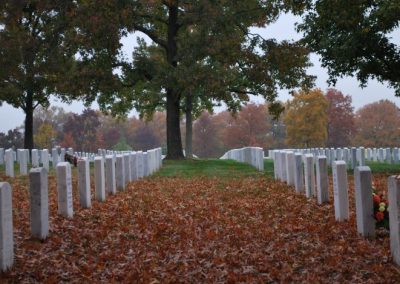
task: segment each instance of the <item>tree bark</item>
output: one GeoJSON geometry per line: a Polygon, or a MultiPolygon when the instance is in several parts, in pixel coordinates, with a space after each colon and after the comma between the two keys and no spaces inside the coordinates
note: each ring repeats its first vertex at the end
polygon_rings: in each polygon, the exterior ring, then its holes
{"type": "Polygon", "coordinates": [[[176,160],[180,159],[184,159],[184,155],[183,155],[181,135],[180,128],[180,104],[179,99],[176,99],[174,94],[173,94],[172,90],[167,90],[167,154],[166,159],[176,160]]]}
{"type": "MultiPolygon", "coordinates": [[[[167,154],[166,159],[178,160],[179,159],[184,159],[181,137],[180,126],[180,95],[176,92],[177,87],[172,85],[167,87],[167,154]]],[[[170,65],[175,68],[177,67],[177,45],[176,38],[179,27],[178,26],[178,8],[176,4],[169,6],[167,48],[167,60],[170,65]]]]}
{"type": "Polygon", "coordinates": [[[186,158],[192,159],[193,157],[192,143],[193,131],[192,132],[193,126],[192,114],[193,104],[192,95],[188,93],[186,100],[186,106],[185,110],[186,120],[186,133],[185,146],[186,144],[185,150],[186,158]]]}
{"type": "Polygon", "coordinates": [[[32,150],[34,146],[33,135],[33,114],[34,110],[33,103],[33,93],[30,91],[28,91],[27,94],[25,106],[24,110],[25,114],[25,123],[24,144],[24,148],[27,149],[32,150]]]}

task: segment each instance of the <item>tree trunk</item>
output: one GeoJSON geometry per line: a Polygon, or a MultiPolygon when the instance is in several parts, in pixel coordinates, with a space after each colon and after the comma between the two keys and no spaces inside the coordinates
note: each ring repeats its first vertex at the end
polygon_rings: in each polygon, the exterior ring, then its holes
{"type": "MultiPolygon", "coordinates": [[[[167,154],[166,159],[170,159],[175,160],[184,158],[182,147],[180,127],[180,95],[176,92],[177,87],[172,85],[167,87],[167,154]]],[[[178,24],[178,8],[176,4],[169,6],[168,28],[167,47],[167,60],[170,65],[175,68],[177,67],[177,43],[176,38],[179,27],[178,24]]]]}
{"type": "Polygon", "coordinates": [[[192,144],[192,137],[193,133],[192,130],[193,126],[192,115],[192,111],[193,105],[192,107],[193,102],[191,93],[187,95],[186,104],[185,114],[186,116],[186,138],[185,142],[186,146],[185,148],[186,158],[192,159],[193,157],[192,144]]]}
{"type": "Polygon", "coordinates": [[[166,159],[176,160],[180,159],[184,159],[182,147],[181,135],[180,128],[180,103],[178,98],[177,100],[175,96],[171,90],[167,90],[167,154],[166,159]]]}
{"type": "Polygon", "coordinates": [[[33,103],[33,93],[29,91],[28,91],[24,110],[25,114],[25,123],[24,144],[24,148],[27,149],[32,150],[34,146],[33,135],[33,114],[34,110],[33,103]]]}

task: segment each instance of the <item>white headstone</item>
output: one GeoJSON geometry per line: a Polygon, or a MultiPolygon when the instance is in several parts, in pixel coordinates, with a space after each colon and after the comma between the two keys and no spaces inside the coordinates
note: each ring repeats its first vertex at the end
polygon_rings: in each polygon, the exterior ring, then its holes
{"type": "Polygon", "coordinates": [[[116,186],[117,190],[124,191],[125,189],[126,184],[125,179],[125,173],[124,160],[124,156],[120,155],[117,155],[116,158],[116,186]]]}
{"type": "Polygon", "coordinates": [[[282,175],[281,178],[282,181],[287,182],[287,174],[286,170],[287,172],[286,163],[286,151],[281,151],[281,161],[280,166],[281,164],[281,170],[280,170],[282,175]]]}
{"type": "Polygon", "coordinates": [[[10,184],[6,182],[0,182],[0,268],[2,272],[6,271],[11,268],[14,262],[14,252],[13,229],[12,204],[12,191],[10,184]]]}
{"type": "Polygon", "coordinates": [[[399,163],[399,148],[395,147],[394,149],[393,147],[393,161],[396,165],[397,164],[399,163]]]}
{"type": "Polygon", "coordinates": [[[148,168],[148,154],[147,152],[143,152],[143,176],[146,177],[149,175],[148,168]]]}
{"type": "Polygon", "coordinates": [[[5,160],[4,157],[5,152],[4,148],[0,148],[0,165],[3,165],[5,160]]]}
{"type": "Polygon", "coordinates": [[[7,149],[5,152],[5,160],[6,172],[6,176],[13,177],[15,176],[14,171],[14,161],[13,150],[11,149],[7,149]]]}
{"type": "Polygon", "coordinates": [[[328,175],[327,158],[324,156],[318,156],[317,161],[316,167],[317,183],[317,198],[318,204],[323,204],[321,203],[329,202],[329,186],[328,175]]]}
{"type": "Polygon", "coordinates": [[[288,151],[287,153],[286,151],[286,165],[287,183],[289,185],[294,185],[295,174],[294,173],[295,165],[294,154],[292,151],[288,151]]]}
{"type": "Polygon", "coordinates": [[[137,161],[137,154],[135,153],[131,153],[131,159],[130,157],[131,167],[131,177],[132,181],[138,180],[138,176],[137,161]]]}
{"type": "Polygon", "coordinates": [[[378,151],[378,160],[379,162],[383,162],[384,160],[384,152],[383,148],[379,148],[378,151]]]}
{"type": "Polygon", "coordinates": [[[125,154],[123,155],[124,159],[124,163],[125,171],[124,169],[125,177],[125,182],[126,184],[132,181],[131,172],[131,167],[130,156],[129,154],[125,154]]]}
{"type": "Polygon", "coordinates": [[[347,167],[345,161],[334,161],[332,170],[333,178],[334,198],[335,216],[335,220],[339,221],[349,220],[349,207],[348,188],[347,167]]]}
{"type": "Polygon", "coordinates": [[[304,163],[305,183],[305,189],[306,197],[310,198],[311,197],[316,195],[315,191],[315,181],[314,162],[314,158],[313,154],[306,154],[304,157],[304,163]]]}
{"type": "Polygon", "coordinates": [[[90,167],[89,160],[86,158],[82,158],[77,161],[78,179],[78,186],[79,198],[80,204],[82,208],[90,208],[91,206],[90,175],[90,167]]]}
{"type": "Polygon", "coordinates": [[[271,152],[271,156],[273,161],[274,171],[274,177],[276,180],[280,179],[279,171],[279,167],[278,160],[279,162],[278,155],[278,151],[275,150],[271,152]]]}
{"type": "Polygon", "coordinates": [[[364,147],[360,147],[360,166],[365,166],[365,151],[364,147]]]}
{"type": "Polygon", "coordinates": [[[388,189],[390,205],[389,206],[389,215],[390,237],[390,247],[394,262],[398,265],[400,265],[400,176],[390,176],[388,180],[388,189]]]}
{"type": "Polygon", "coordinates": [[[303,170],[302,159],[303,157],[301,153],[296,153],[295,156],[295,173],[294,178],[295,176],[294,184],[295,182],[295,188],[296,192],[301,193],[299,192],[304,192],[304,177],[303,170]]]}
{"type": "Polygon", "coordinates": [[[19,161],[20,175],[27,175],[28,173],[28,164],[27,157],[28,159],[27,152],[29,150],[22,149],[18,149],[18,154],[19,152],[18,158],[19,156],[19,161]]]}
{"type": "Polygon", "coordinates": [[[371,171],[369,167],[365,166],[360,167],[356,167],[354,174],[356,209],[357,229],[360,234],[365,237],[375,237],[375,220],[373,216],[374,212],[373,206],[372,191],[371,171]]]}
{"type": "Polygon", "coordinates": [[[66,152],[65,148],[61,148],[61,152],[59,158],[59,159],[61,162],[65,162],[65,156],[66,152]]]}
{"type": "Polygon", "coordinates": [[[39,153],[37,149],[32,149],[31,155],[32,157],[32,167],[35,167],[33,168],[39,167],[39,153]]]}
{"type": "Polygon", "coordinates": [[[58,214],[59,214],[67,218],[73,218],[73,205],[72,188],[72,184],[71,165],[67,162],[61,162],[57,163],[56,172],[57,181],[58,203],[58,214]]]}
{"type": "Polygon", "coordinates": [[[12,203],[12,196],[11,187],[9,183],[5,182],[0,182],[0,267],[1,271],[5,271],[9,269],[13,265],[14,261],[14,252],[13,229],[12,203]]]}
{"type": "Polygon", "coordinates": [[[94,170],[95,186],[95,197],[97,201],[103,202],[106,200],[105,189],[105,174],[104,161],[103,156],[97,156],[94,161],[95,171],[94,170]]]}
{"type": "Polygon", "coordinates": [[[351,163],[352,169],[356,169],[355,168],[357,165],[357,148],[353,148],[355,147],[351,148],[351,163]]]}
{"type": "Polygon", "coordinates": [[[116,186],[115,171],[115,167],[114,156],[112,155],[107,155],[105,161],[105,173],[106,171],[105,180],[105,189],[107,193],[112,194],[116,194],[116,186]]]}
{"type": "Polygon", "coordinates": [[[43,167],[49,171],[49,153],[47,149],[43,149],[42,152],[42,156],[41,158],[43,167]]]}
{"type": "Polygon", "coordinates": [[[142,151],[138,151],[137,154],[137,165],[138,173],[138,177],[141,178],[144,176],[143,173],[143,153],[142,151]]]}
{"type": "Polygon", "coordinates": [[[49,220],[48,197],[48,171],[44,168],[34,168],[30,170],[29,178],[30,182],[30,213],[31,233],[33,237],[38,239],[43,240],[48,236],[49,232],[49,220]]]}
{"type": "Polygon", "coordinates": [[[386,159],[386,163],[390,164],[392,163],[391,150],[390,148],[386,148],[386,153],[385,157],[386,159]]]}
{"type": "Polygon", "coordinates": [[[52,164],[53,168],[57,168],[56,167],[59,161],[59,157],[58,152],[56,148],[53,148],[52,151],[52,164]]]}

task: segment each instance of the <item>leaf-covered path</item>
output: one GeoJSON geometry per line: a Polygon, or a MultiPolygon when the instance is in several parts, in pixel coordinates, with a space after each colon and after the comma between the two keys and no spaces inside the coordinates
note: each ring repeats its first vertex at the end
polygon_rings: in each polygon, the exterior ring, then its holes
{"type": "Polygon", "coordinates": [[[142,180],[131,184],[127,191],[108,198],[105,203],[93,202],[92,209],[80,209],[74,192],[75,217],[70,221],[57,215],[55,179],[50,177],[50,203],[51,228],[50,237],[44,242],[31,240],[29,234],[29,209],[26,182],[22,179],[13,182],[14,222],[16,263],[11,271],[0,276],[0,281],[17,282],[129,282],[161,283],[176,282],[198,283],[203,282],[311,282],[400,282],[400,270],[391,261],[388,236],[382,236],[375,240],[365,240],[357,235],[352,202],[351,222],[341,223],[334,222],[334,211],[331,204],[320,206],[289,188],[268,178],[260,176],[235,179],[200,177],[188,179],[173,177],[160,177],[142,180]]]}

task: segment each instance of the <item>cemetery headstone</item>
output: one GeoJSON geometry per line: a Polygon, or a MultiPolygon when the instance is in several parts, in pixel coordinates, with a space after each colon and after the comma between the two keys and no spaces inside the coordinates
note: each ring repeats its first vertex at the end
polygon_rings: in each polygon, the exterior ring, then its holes
{"type": "Polygon", "coordinates": [[[329,202],[329,188],[328,175],[327,158],[324,156],[319,156],[317,159],[316,169],[317,179],[317,198],[318,204],[323,204],[321,203],[329,202]]]}
{"type": "Polygon", "coordinates": [[[115,169],[114,156],[110,155],[107,155],[105,161],[106,162],[105,169],[106,173],[105,180],[105,184],[106,192],[110,194],[115,194],[116,192],[116,188],[115,169]]]}
{"type": "Polygon", "coordinates": [[[386,153],[385,157],[386,159],[386,163],[390,164],[392,163],[391,150],[390,148],[386,148],[386,153]]]}
{"type": "Polygon", "coordinates": [[[390,247],[391,253],[393,257],[394,262],[398,265],[400,265],[400,176],[390,176],[388,180],[388,190],[390,203],[389,210],[390,243],[390,247]]]}
{"type": "Polygon", "coordinates": [[[4,148],[0,148],[0,165],[3,165],[4,163],[4,158],[5,152],[4,148]]]}
{"type": "Polygon", "coordinates": [[[41,159],[42,161],[42,165],[48,172],[49,170],[49,153],[47,149],[43,149],[45,150],[42,150],[42,155],[41,159]]]}
{"type": "Polygon", "coordinates": [[[123,155],[124,159],[124,163],[125,171],[124,170],[125,176],[125,182],[126,184],[132,181],[131,172],[131,167],[130,156],[129,154],[125,154],[123,155]]]}
{"type": "Polygon", "coordinates": [[[357,148],[353,147],[352,149],[351,147],[351,163],[352,169],[356,169],[355,168],[357,165],[357,148]]]}
{"type": "Polygon", "coordinates": [[[14,171],[14,161],[13,150],[11,149],[7,149],[5,152],[5,160],[6,172],[6,176],[10,177],[14,177],[15,176],[14,171]]]}
{"type": "Polygon", "coordinates": [[[360,234],[365,237],[375,238],[375,220],[373,216],[374,213],[372,195],[372,188],[371,171],[369,167],[365,166],[356,167],[354,174],[356,209],[357,229],[360,234]]]}
{"type": "Polygon", "coordinates": [[[138,180],[138,176],[137,161],[137,157],[136,153],[131,153],[130,161],[131,163],[131,177],[132,181],[134,181],[138,180]]]}
{"type": "Polygon", "coordinates": [[[27,152],[29,150],[22,149],[18,149],[19,157],[19,161],[20,175],[27,175],[28,173],[28,164],[27,157],[28,159],[27,152]]]}
{"type": "Polygon", "coordinates": [[[289,185],[294,185],[294,169],[295,167],[294,154],[292,151],[288,151],[287,153],[286,151],[286,165],[287,183],[289,185]]]}
{"type": "Polygon", "coordinates": [[[302,159],[303,155],[300,153],[296,153],[295,156],[295,181],[294,179],[295,187],[295,191],[299,193],[303,192],[304,190],[304,177],[303,170],[302,159]]]}
{"type": "Polygon", "coordinates": [[[335,219],[339,221],[349,220],[349,207],[348,188],[347,167],[345,161],[334,161],[332,171],[333,179],[334,197],[335,219]]]}
{"type": "Polygon", "coordinates": [[[69,218],[73,218],[73,209],[72,186],[72,180],[71,167],[70,163],[66,162],[61,162],[57,164],[56,171],[57,184],[58,200],[58,213],[64,217],[69,218]]]}
{"type": "Polygon", "coordinates": [[[39,167],[39,151],[36,149],[32,149],[31,153],[32,159],[32,167],[37,168],[35,167],[39,167]]]}
{"type": "Polygon", "coordinates": [[[48,192],[48,171],[44,168],[34,168],[30,170],[29,178],[30,182],[30,213],[31,233],[33,237],[38,239],[43,240],[48,236],[49,232],[49,225],[48,192]]]}
{"type": "Polygon", "coordinates": [[[56,167],[59,161],[59,157],[58,152],[56,148],[53,148],[52,151],[52,164],[53,168],[57,168],[56,167]]]}
{"type": "Polygon", "coordinates": [[[6,271],[11,268],[14,262],[14,251],[13,228],[12,205],[12,196],[11,187],[9,183],[5,182],[0,182],[0,227],[1,225],[0,234],[0,268],[2,272],[6,271]]]}
{"type": "Polygon", "coordinates": [[[124,161],[124,156],[120,155],[117,155],[116,158],[116,186],[117,190],[122,191],[126,190],[125,189],[126,184],[125,179],[125,175],[124,170],[125,172],[124,161]]]}
{"type": "Polygon", "coordinates": [[[79,198],[80,204],[82,208],[90,208],[91,206],[91,202],[90,181],[90,167],[89,160],[86,158],[82,158],[77,161],[78,178],[78,186],[79,198]]]}
{"type": "Polygon", "coordinates": [[[315,196],[315,181],[314,162],[314,158],[313,154],[306,154],[304,157],[304,163],[305,183],[305,189],[306,197],[311,198],[309,197],[315,196]]]}
{"type": "Polygon", "coordinates": [[[103,202],[106,200],[105,189],[105,176],[104,161],[103,156],[96,156],[94,162],[95,170],[94,174],[95,182],[95,197],[97,201],[103,202]]]}

